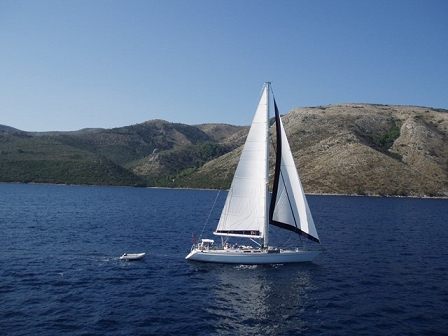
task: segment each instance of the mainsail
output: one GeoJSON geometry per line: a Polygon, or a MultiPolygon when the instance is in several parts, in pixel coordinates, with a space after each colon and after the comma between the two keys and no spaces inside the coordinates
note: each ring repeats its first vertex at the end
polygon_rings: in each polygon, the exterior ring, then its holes
{"type": "Polygon", "coordinates": [[[270,224],[295,232],[313,241],[319,243],[319,238],[317,232],[304,192],[294,161],[293,157],[286,135],[278,110],[276,103],[274,98],[275,115],[277,138],[276,157],[276,161],[273,190],[269,212],[269,218],[270,224]]]}
{"type": "Polygon", "coordinates": [[[257,109],[238,164],[217,228],[213,234],[245,237],[260,238],[264,237],[267,224],[267,185],[269,161],[265,159],[269,157],[268,148],[269,106],[269,85],[265,84],[257,109]]]}

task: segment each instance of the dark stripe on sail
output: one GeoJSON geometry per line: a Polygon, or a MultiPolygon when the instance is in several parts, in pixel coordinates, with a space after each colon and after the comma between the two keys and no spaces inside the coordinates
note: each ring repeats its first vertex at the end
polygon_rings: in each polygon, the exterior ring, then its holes
{"type": "Polygon", "coordinates": [[[291,231],[300,235],[310,240],[320,244],[320,240],[303,231],[296,227],[280,222],[271,220],[270,223],[271,224],[278,227],[291,231]]]}
{"type": "Polygon", "coordinates": [[[216,233],[225,234],[234,234],[252,236],[260,236],[260,231],[256,230],[217,230],[216,233]]]}
{"type": "Polygon", "coordinates": [[[277,198],[278,188],[280,175],[281,157],[281,136],[280,117],[276,102],[274,97],[275,114],[276,134],[276,154],[275,169],[272,195],[269,210],[269,221],[272,222],[276,200],[277,198]]]}

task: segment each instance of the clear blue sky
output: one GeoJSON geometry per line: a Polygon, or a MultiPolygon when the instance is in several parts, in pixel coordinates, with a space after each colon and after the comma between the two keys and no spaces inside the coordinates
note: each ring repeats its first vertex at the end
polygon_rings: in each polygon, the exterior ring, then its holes
{"type": "Polygon", "coordinates": [[[130,125],[154,119],[190,124],[209,123],[225,123],[247,126],[251,121],[264,81],[272,81],[275,95],[282,115],[296,107],[346,103],[368,103],[418,105],[448,109],[448,1],[442,0],[223,0],[146,0],[136,1],[106,0],[0,0],[0,123],[27,131],[64,131],[92,127],[110,128],[130,125]]]}

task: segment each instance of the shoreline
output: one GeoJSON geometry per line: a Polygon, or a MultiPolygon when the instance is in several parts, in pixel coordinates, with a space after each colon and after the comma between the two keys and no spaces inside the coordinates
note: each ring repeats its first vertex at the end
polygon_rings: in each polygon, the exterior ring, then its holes
{"type": "MultiPolygon", "coordinates": [[[[25,182],[0,182],[0,186],[2,184],[19,184],[42,185],[67,186],[92,187],[103,187],[126,188],[142,188],[147,189],[188,190],[216,191],[228,191],[228,189],[218,189],[196,188],[167,187],[140,186],[130,186],[108,185],[81,184],[67,184],[47,183],[25,182]]],[[[448,199],[448,196],[429,196],[425,195],[421,196],[413,196],[391,195],[364,195],[354,194],[340,193],[342,194],[334,193],[304,193],[308,196],[332,196],[355,197],[366,197],[389,198],[400,198],[423,199],[448,199]]]]}

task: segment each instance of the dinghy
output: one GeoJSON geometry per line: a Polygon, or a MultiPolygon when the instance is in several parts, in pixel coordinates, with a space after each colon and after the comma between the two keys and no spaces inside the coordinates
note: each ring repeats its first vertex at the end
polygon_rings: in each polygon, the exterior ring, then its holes
{"type": "Polygon", "coordinates": [[[133,254],[124,253],[120,258],[120,260],[133,261],[142,259],[145,255],[145,253],[141,253],[133,254]]]}

